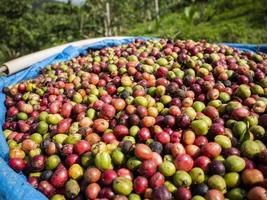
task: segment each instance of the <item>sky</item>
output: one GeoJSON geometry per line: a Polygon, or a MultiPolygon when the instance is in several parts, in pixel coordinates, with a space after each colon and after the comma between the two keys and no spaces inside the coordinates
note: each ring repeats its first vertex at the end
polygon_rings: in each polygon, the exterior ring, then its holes
{"type": "MultiPolygon", "coordinates": [[[[86,1],[84,0],[72,0],[72,3],[78,5],[82,4],[82,3],[86,1]]],[[[69,0],[58,0],[56,1],[66,2],[69,0]]]]}

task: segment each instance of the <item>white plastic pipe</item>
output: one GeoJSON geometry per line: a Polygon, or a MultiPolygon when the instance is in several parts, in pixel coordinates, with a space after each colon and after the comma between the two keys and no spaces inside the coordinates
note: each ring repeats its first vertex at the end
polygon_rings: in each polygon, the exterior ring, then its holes
{"type": "Polygon", "coordinates": [[[73,42],[54,47],[36,52],[28,55],[23,56],[7,62],[3,64],[0,68],[0,71],[4,72],[5,70],[8,75],[13,74],[30,66],[58,53],[62,52],[66,47],[71,45],[76,47],[80,47],[88,45],[105,39],[115,39],[119,40],[120,39],[130,38],[132,37],[127,37],[121,36],[119,37],[105,37],[97,38],[82,40],[75,42],[73,42]]]}

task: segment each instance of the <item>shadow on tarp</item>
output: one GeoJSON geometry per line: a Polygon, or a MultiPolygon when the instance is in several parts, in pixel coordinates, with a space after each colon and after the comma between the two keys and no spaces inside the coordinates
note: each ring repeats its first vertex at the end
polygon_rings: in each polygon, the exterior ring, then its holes
{"type": "MultiPolygon", "coordinates": [[[[7,163],[8,161],[9,149],[5,139],[3,135],[2,129],[0,129],[0,200],[48,200],[43,194],[36,190],[26,181],[26,177],[21,173],[16,173],[9,167],[7,163]]],[[[79,48],[71,46],[67,47],[60,53],[56,55],[50,57],[25,69],[10,76],[2,77],[0,79],[0,91],[5,87],[18,83],[18,82],[36,77],[41,69],[48,65],[55,63],[69,60],[80,55],[85,55],[88,49],[98,49],[129,43],[133,41],[137,38],[147,39],[151,39],[153,38],[141,37],[128,37],[130,38],[115,40],[117,39],[108,39],[104,40],[79,48]]],[[[255,52],[256,51],[261,51],[267,53],[267,45],[252,45],[225,43],[225,44],[242,50],[255,52]]],[[[5,120],[6,107],[4,106],[5,96],[1,91],[0,94],[0,121],[1,127],[5,120]]]]}

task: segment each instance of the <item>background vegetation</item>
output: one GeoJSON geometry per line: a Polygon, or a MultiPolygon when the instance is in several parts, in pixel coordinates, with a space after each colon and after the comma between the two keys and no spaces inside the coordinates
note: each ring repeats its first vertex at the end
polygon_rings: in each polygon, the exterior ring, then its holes
{"type": "Polygon", "coordinates": [[[66,3],[58,2],[51,0],[3,0],[0,5],[0,63],[25,54],[67,42],[74,41],[81,39],[100,36],[121,35],[152,36],[185,39],[195,39],[193,40],[205,39],[211,42],[220,42],[259,43],[267,43],[267,0],[86,0],[85,3],[79,6],[71,4],[71,0],[66,3]]]}

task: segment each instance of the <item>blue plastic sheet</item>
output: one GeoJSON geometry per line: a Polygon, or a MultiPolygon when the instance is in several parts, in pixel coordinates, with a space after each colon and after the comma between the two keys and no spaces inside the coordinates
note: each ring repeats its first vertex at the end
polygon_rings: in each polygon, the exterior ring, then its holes
{"type": "MultiPolygon", "coordinates": [[[[19,174],[12,170],[7,164],[8,160],[9,149],[2,132],[2,130],[0,127],[0,200],[47,200],[47,198],[41,193],[33,188],[26,180],[25,176],[21,173],[19,174]]],[[[78,55],[85,54],[87,49],[100,49],[106,47],[114,46],[118,45],[132,42],[137,37],[132,37],[124,39],[117,40],[109,39],[103,40],[84,47],[78,48],[71,46],[68,47],[58,54],[50,57],[41,62],[37,63],[30,67],[13,75],[5,77],[0,78],[0,91],[5,87],[20,82],[20,81],[30,79],[36,77],[41,69],[48,65],[59,62],[66,61],[78,56],[78,55]]],[[[225,43],[228,45],[242,50],[255,52],[256,51],[261,51],[267,53],[267,45],[254,45],[225,43]]],[[[0,125],[4,124],[6,108],[4,107],[5,96],[1,91],[0,94],[0,125]]],[[[140,37],[147,40],[152,38],[148,38],[140,37]]]]}
{"type": "Polygon", "coordinates": [[[260,52],[267,53],[267,44],[262,45],[246,44],[229,43],[223,43],[226,45],[236,48],[240,50],[247,51],[256,52],[260,52]]]}

